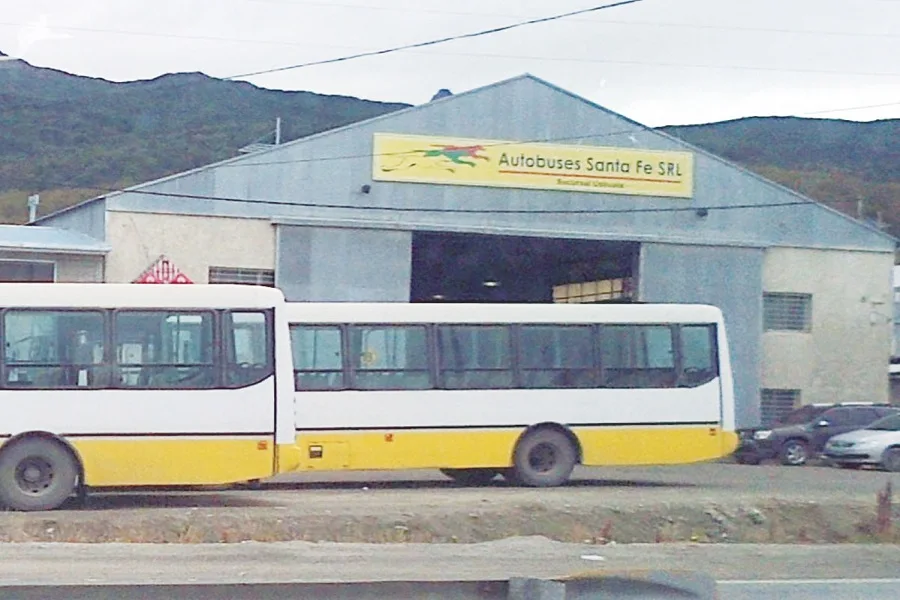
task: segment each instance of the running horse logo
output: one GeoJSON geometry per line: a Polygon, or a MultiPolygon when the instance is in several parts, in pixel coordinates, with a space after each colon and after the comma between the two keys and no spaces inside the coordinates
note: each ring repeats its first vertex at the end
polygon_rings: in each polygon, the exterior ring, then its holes
{"type": "Polygon", "coordinates": [[[489,158],[483,154],[485,148],[481,145],[464,146],[448,145],[434,145],[430,148],[413,150],[387,157],[381,168],[382,172],[391,172],[411,169],[415,167],[440,169],[455,173],[458,165],[464,165],[470,167],[477,167],[477,160],[489,162],[489,158]]]}

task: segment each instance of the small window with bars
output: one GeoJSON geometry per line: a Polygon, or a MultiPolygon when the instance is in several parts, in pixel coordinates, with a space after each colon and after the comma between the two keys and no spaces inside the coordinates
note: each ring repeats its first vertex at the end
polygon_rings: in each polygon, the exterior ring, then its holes
{"type": "Polygon", "coordinates": [[[275,287],[275,270],[243,268],[217,267],[209,267],[208,280],[210,284],[236,284],[253,285],[271,287],[275,287]]]}
{"type": "Polygon", "coordinates": [[[781,420],[799,406],[800,398],[800,390],[792,389],[761,389],[761,422],[762,426],[770,426],[781,420]]]}
{"type": "Polygon", "coordinates": [[[807,332],[811,330],[812,304],[812,295],[801,293],[764,293],[763,300],[763,322],[765,331],[796,331],[807,332]]]}

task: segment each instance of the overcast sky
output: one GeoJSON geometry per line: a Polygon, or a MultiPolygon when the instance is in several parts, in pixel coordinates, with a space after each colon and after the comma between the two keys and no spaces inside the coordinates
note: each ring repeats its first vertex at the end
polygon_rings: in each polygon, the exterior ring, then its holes
{"type": "MultiPolygon", "coordinates": [[[[262,87],[356,96],[376,100],[424,103],[441,87],[459,92],[528,72],[651,126],[715,121],[751,115],[791,115],[868,120],[900,117],[900,0],[644,0],[635,4],[423,49],[257,76],[248,79],[262,87]],[[870,109],[838,110],[872,105],[889,105],[870,109]]],[[[221,77],[440,38],[603,4],[602,0],[336,0],[5,0],[0,15],[0,51],[42,66],[118,81],[153,78],[164,73],[198,71],[221,77]]]]}

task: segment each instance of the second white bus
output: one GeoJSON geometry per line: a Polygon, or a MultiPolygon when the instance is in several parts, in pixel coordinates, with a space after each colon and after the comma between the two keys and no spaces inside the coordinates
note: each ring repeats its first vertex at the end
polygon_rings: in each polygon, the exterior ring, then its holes
{"type": "Polygon", "coordinates": [[[535,305],[287,303],[294,369],[296,442],[300,450],[301,470],[369,470],[435,468],[464,483],[483,483],[499,475],[529,486],[555,486],[567,481],[575,466],[677,464],[713,459],[730,454],[735,447],[733,386],[722,313],[716,307],[696,305],[535,305]]]}

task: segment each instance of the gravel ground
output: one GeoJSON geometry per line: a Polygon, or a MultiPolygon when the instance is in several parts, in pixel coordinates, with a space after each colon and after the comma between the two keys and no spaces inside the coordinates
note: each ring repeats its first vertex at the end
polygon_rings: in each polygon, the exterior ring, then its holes
{"type": "Polygon", "coordinates": [[[121,542],[165,542],[182,543],[296,540],[350,542],[480,542],[518,536],[538,535],[565,542],[600,544],[615,542],[845,542],[900,541],[897,533],[875,528],[876,493],[888,483],[900,484],[900,475],[874,471],[851,471],[820,467],[747,466],[723,463],[673,467],[582,469],[569,486],[552,489],[513,488],[500,481],[485,487],[459,487],[435,472],[310,474],[285,476],[264,483],[261,490],[148,490],[92,494],[86,507],[47,513],[0,513],[0,540],[18,541],[121,542]]]}

